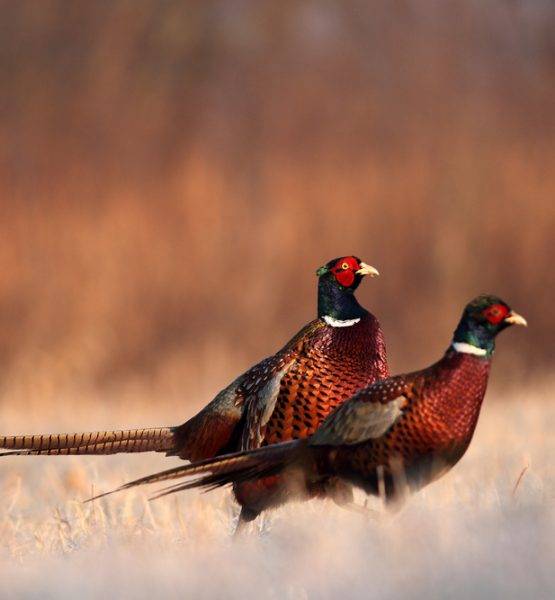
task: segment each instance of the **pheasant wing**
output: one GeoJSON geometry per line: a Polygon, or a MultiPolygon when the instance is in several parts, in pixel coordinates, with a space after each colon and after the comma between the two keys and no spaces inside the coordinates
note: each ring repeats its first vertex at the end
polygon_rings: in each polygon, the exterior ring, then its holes
{"type": "Polygon", "coordinates": [[[187,422],[173,430],[177,441],[173,454],[192,461],[197,461],[237,450],[239,446],[246,448],[258,447],[262,438],[262,429],[272,413],[279,390],[279,385],[282,377],[295,362],[295,357],[304,341],[326,324],[317,319],[304,327],[278,352],[258,363],[241,375],[215,397],[213,401],[187,422]]]}
{"type": "Polygon", "coordinates": [[[311,446],[329,446],[352,445],[381,437],[396,422],[411,399],[413,391],[412,386],[403,375],[388,378],[360,391],[335,410],[322,424],[309,441],[311,446]]]}
{"type": "Polygon", "coordinates": [[[247,373],[248,377],[243,383],[242,389],[245,400],[245,426],[242,433],[241,449],[250,449],[259,447],[264,439],[265,428],[273,412],[280,390],[281,381],[284,376],[296,363],[303,351],[303,347],[312,340],[319,330],[325,327],[325,323],[318,318],[307,325],[274,356],[256,366],[247,373]]]}

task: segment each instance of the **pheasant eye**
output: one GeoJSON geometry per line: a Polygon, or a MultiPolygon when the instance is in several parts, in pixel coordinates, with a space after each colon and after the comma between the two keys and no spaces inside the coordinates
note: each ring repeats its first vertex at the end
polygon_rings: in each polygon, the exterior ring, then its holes
{"type": "Polygon", "coordinates": [[[347,270],[349,268],[349,264],[345,262],[343,263],[342,263],[341,267],[343,270],[347,270]]]}
{"type": "Polygon", "coordinates": [[[497,324],[503,320],[506,316],[508,314],[508,310],[504,306],[498,305],[493,305],[486,309],[483,313],[484,317],[492,324],[497,324]]]}

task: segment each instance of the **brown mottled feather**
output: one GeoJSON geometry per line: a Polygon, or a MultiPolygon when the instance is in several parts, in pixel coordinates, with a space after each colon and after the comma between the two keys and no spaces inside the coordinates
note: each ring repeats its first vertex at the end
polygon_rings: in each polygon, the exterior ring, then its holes
{"type": "Polygon", "coordinates": [[[83,454],[111,454],[121,452],[167,451],[173,443],[173,435],[171,429],[166,427],[155,428],[98,432],[9,436],[0,437],[0,447],[9,451],[0,455],[39,455],[43,454],[52,455],[83,454]]]}
{"type": "Polygon", "coordinates": [[[255,397],[257,392],[292,358],[303,340],[325,325],[322,321],[317,319],[308,324],[286,345],[279,352],[255,365],[218,394],[209,404],[196,415],[180,426],[143,429],[54,434],[46,434],[0,437],[0,448],[8,451],[0,455],[32,455],[105,454],[157,451],[195,461],[235,449],[239,446],[240,431],[246,399],[255,397]]]}
{"type": "MultiPolygon", "coordinates": [[[[183,467],[171,474],[173,479],[195,475],[201,478],[165,489],[164,494],[194,487],[211,488],[234,483],[239,490],[272,477],[279,477],[281,484],[258,504],[250,499],[258,510],[286,501],[292,496],[311,497],[326,493],[328,483],[338,479],[359,486],[369,493],[376,494],[380,492],[379,474],[381,470],[387,499],[395,498],[398,484],[405,483],[410,491],[415,491],[440,477],[462,457],[472,439],[487,385],[491,363],[489,359],[449,350],[439,362],[419,372],[388,378],[360,391],[329,416],[315,435],[307,439],[249,450],[183,467]]],[[[131,484],[155,481],[156,475],[131,484]]]]}
{"type": "MultiPolygon", "coordinates": [[[[367,313],[354,326],[334,328],[320,319],[313,320],[277,353],[255,365],[218,394],[205,408],[181,426],[151,430],[133,430],[117,432],[97,432],[57,436],[25,436],[0,439],[0,445],[17,453],[40,454],[106,454],[122,452],[160,451],[194,461],[202,460],[239,449],[248,449],[307,437],[313,434],[330,413],[354,393],[388,374],[384,340],[378,321],[367,313]]],[[[268,477],[253,483],[241,476],[235,490],[237,499],[243,506],[256,511],[272,504],[283,495],[279,474],[267,470],[268,477]]]]}
{"type": "Polygon", "coordinates": [[[337,328],[326,326],[318,328],[298,346],[294,364],[283,376],[274,410],[264,428],[263,445],[307,437],[316,431],[324,419],[338,406],[357,391],[388,375],[385,346],[379,324],[372,315],[365,315],[359,323],[350,327],[337,328]]]}
{"type": "Polygon", "coordinates": [[[396,462],[402,464],[410,486],[416,489],[435,479],[459,460],[466,450],[473,436],[487,384],[491,362],[471,355],[448,351],[442,360],[423,371],[399,377],[395,377],[380,383],[357,395],[359,401],[367,396],[372,401],[379,402],[384,388],[391,382],[402,384],[403,390],[402,394],[406,401],[399,416],[385,434],[375,439],[362,440],[354,449],[344,445],[334,456],[333,468],[340,475],[350,475],[358,481],[365,480],[370,492],[375,492],[376,467],[380,466],[384,468],[386,476],[393,478],[392,464],[396,462]]]}
{"type": "MultiPolygon", "coordinates": [[[[306,438],[313,434],[332,411],[357,391],[388,375],[385,345],[379,324],[374,316],[367,314],[355,325],[348,327],[332,327],[328,325],[317,327],[307,335],[299,338],[295,348],[295,354],[286,358],[294,358],[294,362],[286,371],[281,379],[279,390],[272,412],[265,423],[247,418],[246,432],[259,431],[258,437],[248,435],[243,437],[242,449],[249,449],[292,440],[306,438]]],[[[234,492],[239,503],[253,512],[257,512],[280,501],[283,495],[278,475],[254,482],[244,482],[234,485],[234,492]]],[[[260,416],[260,411],[253,416],[260,416]]]]}

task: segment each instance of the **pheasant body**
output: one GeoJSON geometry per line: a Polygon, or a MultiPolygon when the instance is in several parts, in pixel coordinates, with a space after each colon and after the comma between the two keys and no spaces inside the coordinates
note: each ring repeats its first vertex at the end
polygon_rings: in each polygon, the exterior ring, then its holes
{"type": "MultiPolygon", "coordinates": [[[[233,381],[196,415],[181,425],[172,427],[73,434],[0,437],[0,447],[10,451],[4,454],[110,454],[118,452],[156,451],[193,461],[208,459],[230,452],[253,449],[288,440],[304,438],[315,432],[325,418],[339,405],[357,390],[388,374],[384,340],[378,321],[358,303],[354,293],[365,275],[378,275],[377,270],[351,256],[332,260],[318,270],[318,318],[306,325],[278,352],[256,364],[233,381]]],[[[272,480],[244,483],[235,487],[236,496],[250,519],[273,502],[273,497],[281,482],[277,475],[272,480]]]]}
{"type": "Polygon", "coordinates": [[[337,448],[329,467],[332,472],[362,486],[369,493],[378,494],[379,476],[384,478],[386,496],[394,496],[396,470],[402,466],[402,474],[411,490],[415,491],[439,477],[462,457],[471,442],[487,386],[491,364],[491,360],[449,350],[439,362],[424,371],[391,378],[359,393],[356,397],[365,402],[379,402],[380,395],[387,395],[388,401],[392,401],[391,394],[400,398],[400,414],[384,435],[352,446],[344,445],[337,448]],[[377,470],[378,466],[383,469],[380,476],[377,470]]]}
{"type": "Polygon", "coordinates": [[[335,482],[344,482],[358,486],[371,494],[383,494],[388,501],[403,496],[405,491],[416,491],[440,477],[459,461],[471,442],[487,387],[496,335],[511,324],[526,325],[525,319],[513,311],[498,297],[485,295],[478,297],[468,304],[454,335],[452,345],[438,362],[425,369],[404,375],[389,377],[361,390],[342,404],[325,419],[319,429],[310,437],[237,453],[148,476],[119,488],[199,475],[196,480],[173,485],[160,492],[157,497],[195,487],[213,488],[228,484],[250,485],[266,478],[280,476],[284,483],[273,499],[273,504],[286,501],[292,496],[308,498],[329,493],[335,482]]]}

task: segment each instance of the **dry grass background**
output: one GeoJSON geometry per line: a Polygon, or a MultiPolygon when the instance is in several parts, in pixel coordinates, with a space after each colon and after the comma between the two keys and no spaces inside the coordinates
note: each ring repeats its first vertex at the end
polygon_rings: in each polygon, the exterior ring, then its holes
{"type": "Polygon", "coordinates": [[[300,597],[373,596],[490,597],[547,597],[553,589],[553,441],[553,409],[549,392],[553,365],[552,271],[555,181],[555,8],[552,2],[536,0],[375,1],[130,1],[0,0],[0,421],[2,433],[169,424],[183,421],[240,371],[283,344],[315,312],[315,268],[333,256],[354,252],[381,270],[382,278],[363,283],[358,296],[383,321],[393,372],[427,365],[443,351],[465,300],[484,290],[501,294],[529,319],[529,330],[502,334],[492,384],[476,441],[457,471],[418,497],[396,520],[370,524],[323,504],[286,508],[272,516],[261,534],[238,549],[227,538],[233,509],[225,493],[204,499],[193,495],[155,504],[148,513],[139,496],[98,505],[95,517],[73,500],[87,496],[91,483],[100,488],[169,463],[157,457],[9,460],[0,462],[1,594],[16,597],[68,596],[80,589],[90,598],[116,589],[120,596],[166,595],[300,597]],[[523,465],[531,463],[515,501],[509,492],[523,465]]]}

